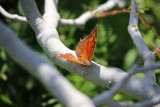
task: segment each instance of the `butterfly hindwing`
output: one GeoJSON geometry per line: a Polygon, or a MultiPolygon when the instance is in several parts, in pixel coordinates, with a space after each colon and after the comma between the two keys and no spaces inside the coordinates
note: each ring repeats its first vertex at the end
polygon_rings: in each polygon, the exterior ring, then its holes
{"type": "Polygon", "coordinates": [[[61,54],[59,57],[61,58],[74,62],[82,64],[76,57],[69,53],[63,55],[61,54]]]}

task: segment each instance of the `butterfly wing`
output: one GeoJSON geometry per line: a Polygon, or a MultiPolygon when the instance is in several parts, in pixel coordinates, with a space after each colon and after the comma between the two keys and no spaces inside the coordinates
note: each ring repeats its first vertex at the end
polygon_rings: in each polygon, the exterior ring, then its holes
{"type": "Polygon", "coordinates": [[[85,38],[81,40],[80,41],[76,48],[76,53],[79,59],[79,60],[83,62],[83,60],[86,61],[84,60],[88,60],[90,63],[94,52],[94,51],[96,43],[97,35],[97,25],[92,32],[85,38]]]}
{"type": "Polygon", "coordinates": [[[64,54],[62,54],[57,57],[59,57],[76,63],[82,64],[76,57],[69,53],[66,54],[62,55],[64,54]]]}
{"type": "Polygon", "coordinates": [[[91,64],[91,62],[94,51],[96,43],[97,35],[97,25],[92,32],[85,38],[81,40],[80,41],[76,48],[76,53],[78,58],[77,58],[71,54],[69,53],[62,55],[58,56],[61,58],[77,63],[82,64],[88,66],[92,65],[91,64]]]}

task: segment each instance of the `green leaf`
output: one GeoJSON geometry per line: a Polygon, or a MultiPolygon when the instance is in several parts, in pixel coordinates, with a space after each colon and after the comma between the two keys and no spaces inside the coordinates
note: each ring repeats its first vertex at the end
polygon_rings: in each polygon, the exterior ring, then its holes
{"type": "Polygon", "coordinates": [[[2,73],[0,73],[0,78],[1,76],[2,80],[7,81],[8,79],[7,75],[2,73]]]}
{"type": "Polygon", "coordinates": [[[0,52],[0,57],[3,58],[1,59],[5,61],[7,59],[6,54],[3,50],[1,51],[0,52]]]}
{"type": "Polygon", "coordinates": [[[13,103],[9,97],[10,96],[2,94],[1,93],[0,98],[5,104],[9,105],[13,105],[13,103]]]}
{"type": "Polygon", "coordinates": [[[137,50],[135,49],[130,49],[126,54],[124,60],[125,65],[124,63],[125,67],[126,68],[128,69],[135,61],[138,55],[137,50]]]}

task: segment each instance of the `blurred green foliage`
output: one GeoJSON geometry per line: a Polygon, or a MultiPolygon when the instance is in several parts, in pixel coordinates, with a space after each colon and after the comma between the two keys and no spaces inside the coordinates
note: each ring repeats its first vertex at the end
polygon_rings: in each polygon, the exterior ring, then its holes
{"type": "MultiPolygon", "coordinates": [[[[93,60],[96,62],[105,66],[116,67],[120,68],[126,71],[133,65],[138,58],[139,60],[139,54],[131,38],[128,33],[127,29],[129,18],[129,14],[127,13],[104,17],[102,18],[95,18],[91,20],[86,23],[85,29],[79,29],[75,27],[61,26],[58,27],[58,31],[61,39],[64,44],[69,48],[74,50],[81,37],[83,38],[90,33],[96,24],[98,24],[98,39],[93,60]]],[[[55,98],[48,93],[45,89],[35,78],[30,75],[22,68],[18,65],[6,54],[4,49],[0,46],[0,107],[60,107],[64,107],[55,98]]],[[[86,11],[95,9],[99,5],[105,2],[105,0],[64,0],[59,2],[58,10],[62,18],[76,18],[86,11]]],[[[39,52],[44,53],[41,48],[36,41],[35,34],[31,28],[27,23],[11,20],[4,17],[0,16],[2,20],[14,30],[17,34],[19,38],[29,46],[39,52]]],[[[140,10],[143,13],[142,16],[151,27],[160,35],[160,23],[160,10],[159,8],[160,4],[160,0],[147,0],[143,1],[141,0],[140,10]]],[[[65,77],[69,79],[74,86],[79,90],[92,98],[97,95],[106,90],[103,88],[84,79],[61,68],[57,67],[65,77]]],[[[156,35],[151,29],[147,29],[142,23],[139,23],[140,30],[145,34],[144,38],[146,43],[151,50],[155,50],[155,46],[157,46],[160,44],[160,40],[156,35]]],[[[22,10],[19,5],[18,0],[1,0],[0,3],[8,12],[12,13],[16,13],[22,15],[22,10]]],[[[129,97],[120,93],[119,93],[113,98],[117,101],[124,101],[135,102],[136,100],[129,97]]],[[[44,0],[36,0],[41,13],[43,13],[44,0]]],[[[160,70],[156,70],[157,83],[160,83],[160,70]]],[[[126,7],[126,8],[130,7],[129,2],[126,7]]],[[[111,10],[120,9],[116,7],[111,10]]],[[[143,77],[141,73],[139,77],[143,77]]],[[[156,59],[159,60],[159,58],[156,59]]]]}

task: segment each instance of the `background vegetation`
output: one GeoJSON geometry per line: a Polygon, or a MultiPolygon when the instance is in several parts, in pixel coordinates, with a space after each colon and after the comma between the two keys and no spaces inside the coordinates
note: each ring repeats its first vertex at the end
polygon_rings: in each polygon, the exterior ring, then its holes
{"type": "MultiPolygon", "coordinates": [[[[93,19],[86,23],[85,29],[80,29],[75,27],[61,26],[58,27],[58,31],[61,39],[64,44],[69,48],[74,50],[79,40],[89,34],[96,24],[98,24],[98,39],[96,48],[93,60],[98,63],[110,67],[117,67],[122,69],[126,71],[132,66],[139,57],[137,50],[134,45],[130,36],[128,33],[127,28],[129,20],[129,13],[122,13],[101,18],[97,18],[93,19]]],[[[6,54],[4,49],[0,46],[0,107],[64,107],[53,97],[52,97],[38,81],[27,73],[23,68],[18,65],[6,54]]],[[[141,22],[139,25],[141,32],[145,34],[144,38],[151,50],[155,50],[155,47],[160,44],[159,36],[160,38],[160,30],[159,32],[160,26],[160,0],[146,0],[142,2],[141,7],[142,16],[151,27],[150,29],[146,28],[141,22]]],[[[103,3],[107,0],[60,0],[59,3],[58,10],[62,18],[75,18],[79,16],[86,11],[91,10],[103,3]]],[[[40,53],[45,54],[41,48],[38,44],[34,35],[35,35],[33,31],[30,26],[26,23],[8,19],[0,15],[0,18],[16,32],[18,36],[22,41],[33,49],[40,53]]],[[[69,79],[74,86],[79,90],[92,98],[107,89],[105,89],[84,79],[61,68],[57,67],[65,77],[69,79]]],[[[8,12],[22,15],[22,11],[20,6],[17,0],[1,0],[0,3],[8,12]]],[[[120,101],[126,101],[135,102],[136,100],[129,97],[120,93],[115,96],[115,100],[120,101]]],[[[44,0],[37,0],[37,4],[42,14],[43,12],[44,0]]],[[[160,83],[160,72],[157,70],[156,72],[157,82],[160,83]]],[[[131,3],[128,3],[125,8],[129,9],[131,3]]],[[[111,10],[120,10],[119,7],[116,7],[111,10]]],[[[159,58],[156,59],[159,60],[159,58]]]]}

